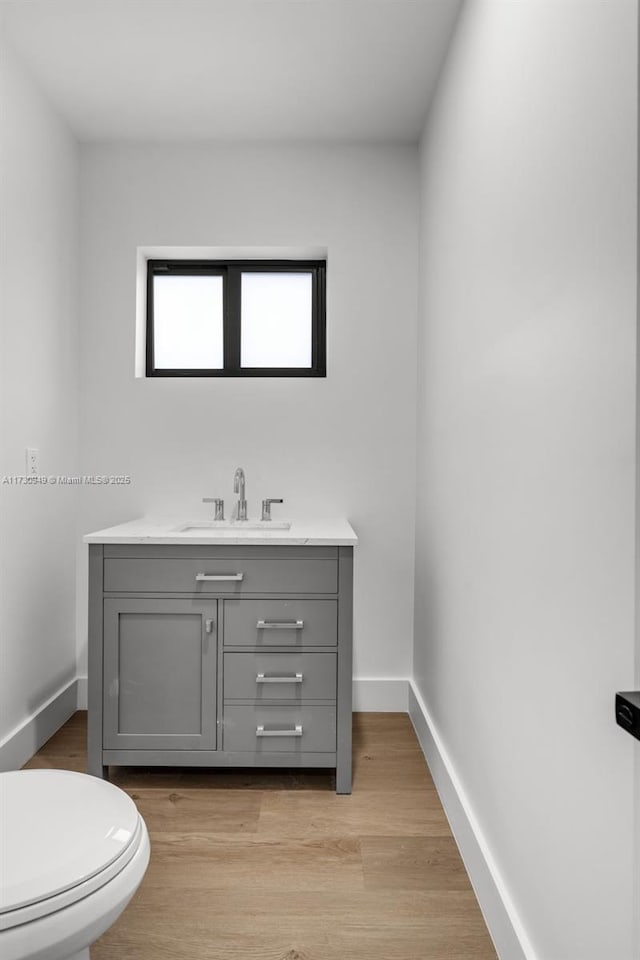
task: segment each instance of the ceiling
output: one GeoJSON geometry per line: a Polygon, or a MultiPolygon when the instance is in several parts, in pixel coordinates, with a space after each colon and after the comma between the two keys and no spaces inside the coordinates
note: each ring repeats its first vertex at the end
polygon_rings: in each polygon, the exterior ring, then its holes
{"type": "Polygon", "coordinates": [[[4,29],[10,41],[49,98],[81,140],[279,140],[414,141],[419,138],[441,64],[445,56],[461,0],[2,0],[4,29]]]}

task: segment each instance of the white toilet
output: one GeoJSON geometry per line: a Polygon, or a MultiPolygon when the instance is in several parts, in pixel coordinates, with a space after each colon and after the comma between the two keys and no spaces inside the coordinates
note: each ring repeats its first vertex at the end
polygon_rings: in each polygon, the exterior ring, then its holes
{"type": "Polygon", "coordinates": [[[133,801],[118,787],[89,775],[59,770],[31,770],[0,773],[0,959],[5,960],[89,960],[89,946],[116,921],[139,886],[148,865],[150,849],[146,826],[133,801]]]}

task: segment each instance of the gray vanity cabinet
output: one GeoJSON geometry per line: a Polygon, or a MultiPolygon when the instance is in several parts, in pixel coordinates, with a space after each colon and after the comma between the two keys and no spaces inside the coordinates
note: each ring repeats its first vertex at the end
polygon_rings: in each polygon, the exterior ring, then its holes
{"type": "Polygon", "coordinates": [[[89,773],[106,777],[109,765],[236,767],[334,767],[337,793],[351,792],[352,582],[353,548],[340,546],[96,544],[89,545],[89,608],[88,747],[89,773]]]}
{"type": "Polygon", "coordinates": [[[216,749],[216,690],[217,682],[216,631],[217,603],[175,599],[135,598],[109,598],[104,601],[103,715],[103,744],[106,749],[216,749]]]}

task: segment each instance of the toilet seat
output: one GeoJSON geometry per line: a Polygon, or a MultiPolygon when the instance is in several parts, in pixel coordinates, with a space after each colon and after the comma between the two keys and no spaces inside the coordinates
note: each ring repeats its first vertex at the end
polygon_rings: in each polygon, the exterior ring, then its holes
{"type": "Polygon", "coordinates": [[[0,879],[0,931],[46,916],[91,894],[117,876],[133,858],[140,845],[144,832],[141,819],[133,801],[120,789],[107,782],[84,774],[55,770],[28,770],[0,774],[0,812],[2,845],[0,879]]]}

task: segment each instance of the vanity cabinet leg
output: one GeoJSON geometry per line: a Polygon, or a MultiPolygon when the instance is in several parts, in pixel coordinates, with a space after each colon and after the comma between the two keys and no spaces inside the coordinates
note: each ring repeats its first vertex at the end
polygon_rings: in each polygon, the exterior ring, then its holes
{"type": "Polygon", "coordinates": [[[352,654],[353,630],[353,548],[340,546],[339,551],[338,573],[339,593],[338,615],[337,718],[336,768],[336,794],[352,794],[352,691],[353,681],[352,654]]]}
{"type": "Polygon", "coordinates": [[[352,777],[351,762],[350,757],[338,762],[336,769],[336,794],[348,795],[352,793],[352,777]]]}
{"type": "Polygon", "coordinates": [[[109,767],[103,763],[102,736],[102,718],[100,713],[101,705],[90,702],[87,719],[87,773],[101,779],[109,779],[109,767]]]}

